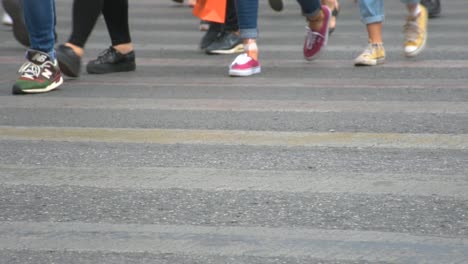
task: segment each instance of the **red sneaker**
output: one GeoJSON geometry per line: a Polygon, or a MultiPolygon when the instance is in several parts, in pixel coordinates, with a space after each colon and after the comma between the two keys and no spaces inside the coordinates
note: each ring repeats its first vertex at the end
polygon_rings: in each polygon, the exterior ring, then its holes
{"type": "Polygon", "coordinates": [[[249,76],[260,73],[261,71],[261,67],[258,61],[250,57],[245,53],[238,55],[234,61],[233,61],[229,67],[229,75],[232,76],[238,76],[242,77],[249,76]]]}
{"type": "Polygon", "coordinates": [[[322,4],[322,9],[324,17],[323,24],[322,28],[318,31],[312,31],[307,25],[306,30],[307,34],[305,40],[303,49],[305,60],[313,60],[317,58],[320,53],[327,43],[329,32],[329,25],[331,14],[330,9],[326,6],[322,4]]]}

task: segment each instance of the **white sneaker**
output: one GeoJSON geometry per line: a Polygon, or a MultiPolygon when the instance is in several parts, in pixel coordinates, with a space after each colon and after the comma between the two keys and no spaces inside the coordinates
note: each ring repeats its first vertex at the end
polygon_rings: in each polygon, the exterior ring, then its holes
{"type": "Polygon", "coordinates": [[[13,21],[11,17],[6,13],[4,13],[2,20],[2,22],[4,25],[11,26],[13,25],[13,21]]]}

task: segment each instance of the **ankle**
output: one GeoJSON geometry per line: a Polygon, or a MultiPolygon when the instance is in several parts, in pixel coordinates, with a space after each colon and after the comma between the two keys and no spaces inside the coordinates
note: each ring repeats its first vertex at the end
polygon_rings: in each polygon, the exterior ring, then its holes
{"type": "Polygon", "coordinates": [[[84,53],[84,49],[78,46],[71,43],[65,43],[64,45],[72,49],[75,54],[80,57],[83,57],[84,53]]]}
{"type": "Polygon", "coordinates": [[[132,43],[127,43],[125,44],[121,44],[113,46],[114,49],[119,53],[124,55],[129,53],[133,51],[134,50],[133,45],[132,43]]]}
{"type": "Polygon", "coordinates": [[[255,40],[250,39],[248,40],[244,40],[244,50],[246,54],[250,57],[255,60],[258,60],[258,48],[255,40]]]}
{"type": "Polygon", "coordinates": [[[324,15],[322,10],[314,17],[308,18],[308,25],[311,30],[316,31],[320,31],[323,25],[324,15]]]}

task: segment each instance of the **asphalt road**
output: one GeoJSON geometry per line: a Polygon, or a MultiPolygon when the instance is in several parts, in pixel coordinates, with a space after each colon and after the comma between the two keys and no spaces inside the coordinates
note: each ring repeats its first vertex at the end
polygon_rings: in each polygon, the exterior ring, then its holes
{"type": "MultiPolygon", "coordinates": [[[[283,13],[272,12],[266,1],[261,1],[260,34],[262,73],[251,78],[229,78],[226,70],[234,55],[208,56],[196,49],[202,35],[190,9],[165,0],[130,1],[131,28],[137,56],[137,72],[101,75],[82,74],[79,79],[67,79],[60,89],[51,93],[32,96],[14,96],[10,94],[16,71],[23,61],[24,49],[16,43],[7,27],[0,27],[0,264],[96,263],[239,264],[301,263],[342,264],[468,264],[468,36],[468,3],[464,0],[443,0],[442,17],[430,20],[428,46],[418,58],[407,59],[402,56],[402,27],[405,17],[400,1],[385,1],[387,14],[384,32],[387,62],[379,67],[356,68],[351,61],[365,48],[367,37],[354,1],[343,0],[337,27],[324,54],[315,62],[304,62],[301,52],[305,22],[295,1],[287,1],[283,13]]],[[[99,21],[86,47],[85,62],[110,45],[103,21],[99,21]]],[[[70,32],[71,0],[57,1],[59,42],[64,42],[70,32]]]]}

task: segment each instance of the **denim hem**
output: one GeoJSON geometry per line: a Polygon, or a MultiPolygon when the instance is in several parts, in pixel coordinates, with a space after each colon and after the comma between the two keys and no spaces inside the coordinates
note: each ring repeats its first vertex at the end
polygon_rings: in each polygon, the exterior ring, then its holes
{"type": "Polygon", "coordinates": [[[241,39],[256,39],[258,36],[258,32],[257,28],[253,28],[249,29],[240,29],[240,35],[241,39]]]}
{"type": "Polygon", "coordinates": [[[361,19],[362,22],[367,25],[368,24],[376,23],[379,22],[383,22],[384,20],[384,15],[377,15],[379,16],[375,16],[362,18],[361,19]]]}

